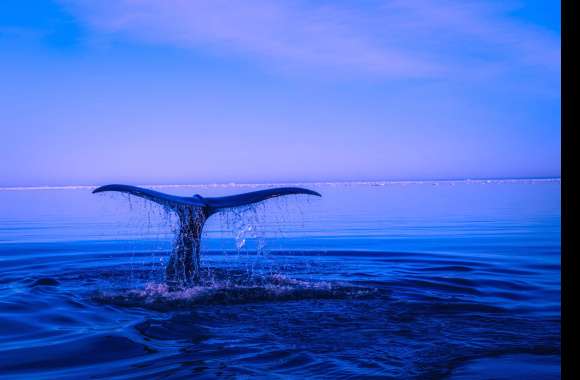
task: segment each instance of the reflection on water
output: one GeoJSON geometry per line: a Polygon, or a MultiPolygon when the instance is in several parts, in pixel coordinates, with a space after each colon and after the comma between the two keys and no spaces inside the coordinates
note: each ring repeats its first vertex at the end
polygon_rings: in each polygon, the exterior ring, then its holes
{"type": "MultiPolygon", "coordinates": [[[[247,211],[213,217],[207,224],[202,247],[203,282],[189,289],[171,289],[163,283],[163,270],[173,239],[174,220],[160,208],[142,200],[117,194],[93,195],[86,189],[0,191],[0,375],[12,378],[155,377],[291,377],[482,378],[559,378],[560,331],[560,182],[554,181],[497,183],[471,182],[388,183],[383,186],[317,185],[322,198],[294,197],[276,199],[247,211]]],[[[179,187],[161,190],[178,194],[226,195],[252,189],[179,187]]]]}

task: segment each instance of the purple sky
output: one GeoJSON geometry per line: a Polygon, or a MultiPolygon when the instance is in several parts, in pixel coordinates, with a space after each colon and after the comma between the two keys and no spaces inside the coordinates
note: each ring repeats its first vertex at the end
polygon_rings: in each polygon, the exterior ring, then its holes
{"type": "Polygon", "coordinates": [[[38,1],[34,10],[17,0],[6,0],[0,6],[0,186],[33,185],[98,184],[109,182],[164,183],[240,182],[509,177],[560,176],[560,9],[557,1],[268,1],[92,0],[38,1]]]}

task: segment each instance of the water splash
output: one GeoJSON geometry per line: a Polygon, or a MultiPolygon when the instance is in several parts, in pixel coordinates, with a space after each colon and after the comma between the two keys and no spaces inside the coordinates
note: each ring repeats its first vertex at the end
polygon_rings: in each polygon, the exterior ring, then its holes
{"type": "Polygon", "coordinates": [[[197,305],[224,305],[263,302],[275,302],[311,299],[353,299],[386,298],[391,294],[387,290],[354,285],[344,282],[317,281],[293,278],[281,274],[258,276],[254,276],[242,271],[211,271],[207,270],[198,284],[185,288],[175,288],[165,283],[155,282],[146,282],[142,288],[98,292],[92,297],[96,302],[128,307],[142,307],[161,310],[167,310],[187,308],[197,305]]]}
{"type": "MultiPolygon", "coordinates": [[[[203,232],[204,240],[209,236],[233,241],[234,252],[226,254],[233,263],[241,264],[249,275],[263,276],[263,268],[273,265],[268,257],[269,251],[268,241],[285,236],[284,225],[296,226],[295,217],[303,218],[303,213],[297,202],[290,202],[283,197],[270,200],[268,204],[260,203],[224,209],[218,213],[217,224],[211,222],[209,228],[203,232]]],[[[158,248],[152,249],[148,260],[144,260],[141,254],[139,263],[134,254],[138,250],[130,250],[131,269],[128,283],[134,287],[140,285],[140,279],[134,277],[137,270],[147,266],[152,275],[160,271],[162,267],[172,268],[175,263],[175,254],[168,258],[167,249],[167,243],[171,234],[176,237],[173,241],[173,251],[179,250],[184,238],[192,242],[196,239],[189,230],[183,230],[184,223],[181,215],[176,216],[175,209],[158,205],[129,194],[123,194],[130,216],[128,224],[139,232],[141,236],[159,242],[158,248]]],[[[200,255],[198,268],[202,267],[202,255],[200,255]]],[[[186,281],[182,281],[182,286],[191,286],[186,281]]],[[[198,224],[198,228],[206,221],[202,219],[198,224]]],[[[185,273],[180,278],[188,278],[185,273]]],[[[201,219],[194,216],[193,220],[201,219]]]]}

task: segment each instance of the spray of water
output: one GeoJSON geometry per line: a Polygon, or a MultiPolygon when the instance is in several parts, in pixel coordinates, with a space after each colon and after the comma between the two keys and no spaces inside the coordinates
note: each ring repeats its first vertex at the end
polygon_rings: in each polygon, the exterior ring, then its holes
{"type": "MultiPolygon", "coordinates": [[[[158,243],[144,255],[142,247],[130,250],[131,256],[128,280],[130,289],[140,288],[146,280],[148,289],[157,289],[156,285],[163,284],[173,291],[196,287],[224,288],[228,287],[279,286],[280,279],[284,278],[285,266],[280,257],[272,257],[269,252],[273,242],[278,244],[286,234],[288,229],[303,226],[303,214],[300,202],[291,201],[285,197],[272,199],[268,202],[225,208],[219,211],[203,232],[204,244],[226,243],[224,250],[216,255],[215,248],[211,255],[199,255],[202,249],[208,250],[207,246],[201,247],[201,229],[207,218],[200,209],[190,207],[183,209],[166,207],[126,194],[125,197],[131,224],[137,236],[158,243]],[[167,255],[169,230],[173,233],[173,254],[167,255]],[[166,268],[165,282],[160,275],[162,266],[166,268]],[[193,273],[184,273],[185,268],[193,268],[193,273]],[[182,260],[191,260],[187,264],[182,260]]],[[[143,239],[134,239],[136,245],[142,243],[143,239]]]]}

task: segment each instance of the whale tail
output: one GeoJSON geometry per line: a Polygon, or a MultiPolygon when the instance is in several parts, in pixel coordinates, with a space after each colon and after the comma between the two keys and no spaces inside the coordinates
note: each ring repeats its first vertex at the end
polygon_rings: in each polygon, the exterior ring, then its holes
{"type": "Polygon", "coordinates": [[[190,197],[184,197],[167,194],[152,190],[128,185],[112,184],[96,188],[92,193],[98,193],[112,191],[125,193],[143,198],[161,205],[174,211],[178,215],[180,224],[175,241],[173,252],[166,269],[166,279],[171,283],[182,285],[190,285],[198,280],[200,271],[200,258],[201,236],[205,222],[211,215],[228,209],[250,205],[280,196],[299,194],[321,196],[318,192],[298,187],[284,187],[261,190],[229,196],[219,197],[204,197],[197,195],[190,197]]]}
{"type": "Polygon", "coordinates": [[[199,195],[195,195],[191,197],[184,197],[171,195],[148,189],[127,185],[113,184],[96,188],[92,193],[98,193],[112,191],[126,193],[146,199],[175,210],[185,207],[199,207],[203,209],[211,215],[224,209],[244,206],[260,202],[269,199],[281,196],[296,194],[304,194],[308,195],[321,196],[319,193],[311,190],[297,187],[284,187],[268,189],[251,192],[229,196],[219,197],[203,197],[199,195]]]}

